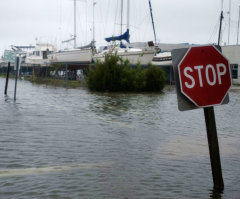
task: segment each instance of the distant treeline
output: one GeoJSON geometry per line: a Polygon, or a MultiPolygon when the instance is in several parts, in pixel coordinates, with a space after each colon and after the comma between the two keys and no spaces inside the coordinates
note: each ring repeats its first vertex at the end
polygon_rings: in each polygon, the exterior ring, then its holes
{"type": "Polygon", "coordinates": [[[106,55],[104,62],[96,62],[95,66],[90,67],[87,77],[87,84],[90,90],[95,91],[120,92],[125,91],[130,92],[161,92],[163,89],[166,82],[166,77],[164,71],[159,68],[155,66],[150,65],[146,68],[141,67],[140,63],[135,67],[131,67],[128,60],[124,60],[120,57],[116,55],[106,55]]]}

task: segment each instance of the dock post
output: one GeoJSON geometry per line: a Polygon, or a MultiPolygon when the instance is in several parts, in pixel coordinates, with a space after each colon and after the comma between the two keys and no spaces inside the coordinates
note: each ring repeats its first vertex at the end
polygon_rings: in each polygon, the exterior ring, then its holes
{"type": "Polygon", "coordinates": [[[15,84],[14,97],[14,101],[16,101],[16,96],[17,84],[18,74],[19,70],[18,72],[19,68],[19,63],[20,65],[19,61],[20,63],[20,59],[18,56],[16,59],[16,69],[15,80],[15,84]]]}
{"type": "Polygon", "coordinates": [[[66,86],[68,89],[68,65],[66,63],[65,67],[65,71],[67,72],[65,72],[66,78],[66,86]]]}
{"type": "Polygon", "coordinates": [[[9,76],[10,70],[10,62],[8,62],[8,66],[6,78],[5,89],[4,94],[7,95],[8,83],[9,76]]]}
{"type": "Polygon", "coordinates": [[[218,140],[217,133],[216,124],[215,120],[214,107],[205,107],[204,110],[205,120],[206,124],[208,141],[210,157],[212,172],[214,187],[214,189],[219,190],[223,190],[224,188],[224,184],[222,174],[221,163],[220,158],[220,154],[218,140]]]}

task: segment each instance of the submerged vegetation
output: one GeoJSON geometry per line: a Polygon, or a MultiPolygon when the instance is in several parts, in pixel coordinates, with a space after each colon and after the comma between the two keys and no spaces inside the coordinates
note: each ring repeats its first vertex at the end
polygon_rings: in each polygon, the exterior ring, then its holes
{"type": "Polygon", "coordinates": [[[65,81],[67,80],[61,79],[46,78],[40,77],[29,77],[25,78],[25,79],[33,83],[40,84],[48,85],[52,86],[61,87],[78,88],[79,87],[84,86],[84,83],[81,82],[77,80],[65,81]]]}
{"type": "Polygon", "coordinates": [[[146,68],[142,68],[139,63],[135,68],[129,65],[129,62],[116,55],[106,55],[104,62],[96,62],[95,66],[90,68],[87,78],[87,84],[90,90],[96,91],[119,92],[124,91],[131,92],[129,91],[138,92],[161,92],[165,85],[166,79],[164,71],[159,68],[155,66],[150,65],[146,68]]]}

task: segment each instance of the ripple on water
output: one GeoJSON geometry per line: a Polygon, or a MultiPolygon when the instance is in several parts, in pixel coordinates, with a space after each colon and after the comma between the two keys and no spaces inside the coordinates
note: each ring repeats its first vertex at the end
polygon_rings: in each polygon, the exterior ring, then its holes
{"type": "MultiPolygon", "coordinates": [[[[177,108],[177,101],[174,89],[167,90],[162,94],[125,94],[121,93],[109,94],[92,93],[84,89],[72,89],[58,88],[35,85],[25,81],[18,81],[17,103],[13,101],[13,90],[12,86],[14,82],[10,79],[9,86],[9,93],[7,97],[0,95],[0,165],[0,198],[8,199],[17,198],[95,198],[102,199],[177,198],[213,198],[211,172],[203,110],[197,110],[185,112],[179,112],[177,108]]],[[[223,172],[226,187],[221,198],[238,198],[239,192],[240,159],[238,154],[240,147],[239,121],[240,115],[240,92],[230,92],[230,104],[215,108],[223,172]]],[[[0,84],[4,85],[4,79],[0,79],[0,84]]]]}

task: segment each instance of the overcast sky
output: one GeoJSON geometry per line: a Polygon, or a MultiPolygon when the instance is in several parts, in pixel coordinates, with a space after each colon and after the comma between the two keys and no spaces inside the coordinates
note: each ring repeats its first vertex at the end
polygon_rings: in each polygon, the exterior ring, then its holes
{"type": "MultiPolygon", "coordinates": [[[[69,39],[73,33],[73,0],[0,0],[0,56],[6,48],[8,50],[10,45],[34,45],[37,43],[51,43],[60,48],[67,47],[60,42],[63,40],[69,39]]],[[[158,42],[167,43],[196,43],[200,44],[209,43],[216,43],[218,34],[219,22],[221,7],[221,0],[152,0],[152,6],[158,42]]],[[[104,37],[120,34],[120,0],[95,0],[97,3],[95,7],[95,16],[96,36],[97,46],[105,45],[104,37]]],[[[149,9],[148,0],[130,0],[130,26],[131,42],[154,40],[149,9]]],[[[78,0],[77,5],[77,34],[78,38],[77,42],[79,46],[88,43],[92,40],[93,4],[93,0],[78,0]]],[[[240,0],[232,0],[231,15],[231,21],[230,44],[236,44],[237,40],[237,32],[240,0]]],[[[223,34],[222,42],[228,42],[229,0],[224,0],[223,11],[224,9],[223,34]]],[[[124,7],[124,26],[126,23],[126,4],[124,7]]],[[[126,29],[125,25],[122,29],[126,29]]]]}

